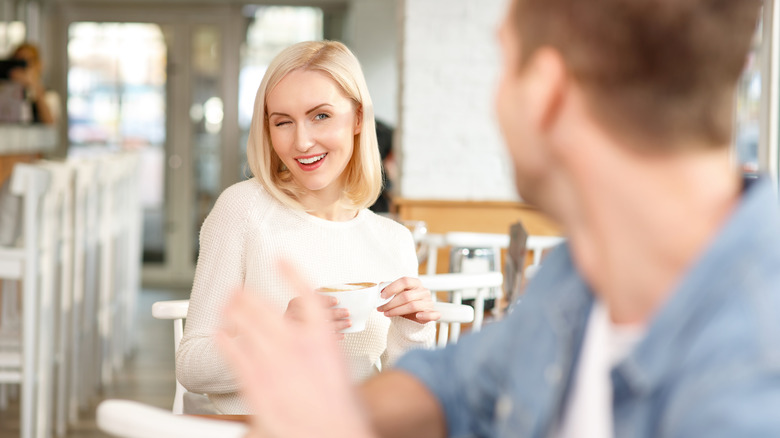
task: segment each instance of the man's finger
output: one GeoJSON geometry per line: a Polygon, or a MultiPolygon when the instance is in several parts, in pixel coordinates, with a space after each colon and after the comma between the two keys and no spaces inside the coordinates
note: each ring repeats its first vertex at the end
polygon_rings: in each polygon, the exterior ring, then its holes
{"type": "Polygon", "coordinates": [[[285,260],[278,261],[278,268],[284,279],[292,286],[294,293],[300,297],[301,307],[301,321],[310,324],[323,325],[328,318],[326,311],[317,301],[313,290],[302,278],[300,274],[290,263],[285,260]]]}
{"type": "MultiPolygon", "coordinates": [[[[247,342],[251,340],[256,344],[251,351],[263,351],[258,355],[272,354],[267,344],[267,338],[263,333],[276,332],[285,333],[283,316],[274,311],[270,305],[259,298],[243,290],[239,290],[234,293],[224,311],[223,320],[228,327],[234,329],[237,342],[247,342]]],[[[223,328],[223,332],[229,334],[228,330],[223,328]]]]}

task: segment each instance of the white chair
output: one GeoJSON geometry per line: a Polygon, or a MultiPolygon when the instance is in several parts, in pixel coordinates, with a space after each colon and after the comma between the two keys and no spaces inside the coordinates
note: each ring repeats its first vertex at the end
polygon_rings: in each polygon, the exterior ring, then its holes
{"type": "MultiPolygon", "coordinates": [[[[508,248],[510,239],[508,234],[465,232],[451,232],[444,235],[445,244],[450,247],[450,272],[472,273],[501,272],[501,250],[508,248]]],[[[485,300],[492,298],[496,304],[503,298],[503,289],[501,285],[491,288],[484,288],[462,289],[461,293],[464,299],[473,299],[476,316],[473,327],[477,331],[481,329],[485,308],[485,300]]],[[[495,306],[496,310],[500,312],[500,306],[495,306]]],[[[494,314],[500,318],[500,313],[494,314]]]]}
{"type": "MultiPolygon", "coordinates": [[[[431,290],[435,299],[437,292],[446,292],[450,294],[451,303],[457,306],[462,306],[463,290],[478,290],[477,296],[484,296],[487,290],[501,286],[504,276],[499,272],[487,272],[477,274],[455,273],[428,275],[423,275],[419,277],[424,287],[431,290]]],[[[447,320],[443,317],[439,322],[439,329],[437,345],[442,348],[448,343],[457,342],[460,334],[460,324],[473,321],[447,320]]],[[[482,316],[478,309],[467,306],[471,310],[474,324],[471,330],[478,331],[477,320],[481,321],[482,316]]]]}
{"type": "MultiPolygon", "coordinates": [[[[73,173],[72,242],[69,259],[72,263],[72,280],[62,279],[72,285],[72,297],[70,326],[59,334],[69,334],[69,349],[67,388],[58,394],[65,394],[66,417],[71,424],[77,423],[79,409],[85,410],[99,390],[123,364],[133,345],[132,333],[137,293],[140,288],[141,211],[138,183],[138,160],[136,154],[123,152],[71,157],[66,163],[73,173]]],[[[62,423],[62,415],[58,407],[58,428],[62,423]]]]}
{"type": "MultiPolygon", "coordinates": [[[[178,348],[183,335],[183,322],[187,315],[189,303],[189,300],[170,300],[155,302],[152,307],[152,314],[154,318],[173,321],[174,336],[173,340],[174,348],[174,356],[178,348]]],[[[176,378],[176,387],[172,411],[175,415],[183,413],[183,396],[186,390],[176,378]]]]}
{"type": "MultiPolygon", "coordinates": [[[[501,250],[509,247],[509,236],[505,234],[469,232],[449,232],[444,234],[428,233],[421,237],[421,245],[426,249],[425,258],[427,262],[426,269],[426,275],[436,275],[439,248],[451,247],[450,256],[450,273],[483,273],[492,271],[501,272],[501,250]],[[458,263],[454,261],[455,257],[463,252],[467,252],[471,255],[483,251],[490,254],[490,259],[479,259],[477,264],[473,263],[458,263]]],[[[461,299],[474,299],[475,318],[473,328],[476,332],[482,328],[485,310],[485,300],[491,298],[500,300],[503,294],[500,286],[488,288],[459,289],[461,299]]]]}
{"type": "Polygon", "coordinates": [[[0,278],[22,282],[21,295],[22,312],[19,330],[0,334],[3,338],[0,354],[0,383],[20,383],[21,403],[21,438],[43,436],[47,431],[39,426],[47,421],[47,400],[41,400],[40,395],[50,388],[44,387],[49,381],[49,365],[41,354],[39,341],[48,335],[50,341],[52,334],[47,332],[51,325],[51,321],[42,321],[43,316],[51,313],[51,298],[45,296],[45,260],[50,258],[45,254],[51,250],[43,233],[46,209],[43,201],[51,185],[51,176],[49,172],[37,166],[26,164],[17,164],[12,171],[10,192],[22,198],[24,227],[22,246],[0,247],[0,278]]]}
{"type": "Polygon", "coordinates": [[[115,305],[118,292],[115,280],[116,270],[115,259],[117,239],[117,233],[120,227],[117,221],[121,221],[117,214],[118,206],[116,195],[116,187],[121,171],[117,158],[113,156],[105,156],[100,159],[97,179],[99,193],[98,212],[98,241],[100,258],[99,263],[99,280],[97,306],[97,315],[99,339],[99,387],[105,387],[110,385],[117,367],[114,361],[115,351],[121,347],[115,341],[115,305]]]}
{"type": "Polygon", "coordinates": [[[138,276],[141,261],[140,252],[141,239],[140,228],[142,213],[138,193],[138,157],[133,152],[112,155],[110,168],[113,174],[108,181],[111,207],[108,218],[110,222],[108,229],[111,246],[110,272],[111,298],[108,304],[110,316],[111,332],[110,344],[111,348],[109,360],[114,373],[120,370],[131,353],[134,344],[132,323],[135,313],[135,303],[140,282],[138,276]]]}
{"type": "MultiPolygon", "coordinates": [[[[51,322],[40,326],[48,328],[46,332],[56,336],[39,340],[40,356],[56,373],[46,375],[56,380],[48,382],[42,381],[39,388],[41,400],[50,400],[54,415],[54,430],[58,437],[65,436],[66,430],[69,394],[68,373],[71,364],[72,342],[69,333],[72,321],[72,285],[73,267],[72,263],[73,199],[73,168],[64,162],[40,161],[35,165],[51,173],[51,185],[44,199],[44,214],[50,219],[44,222],[43,235],[51,249],[47,252],[48,256],[41,261],[47,263],[42,277],[44,292],[41,296],[45,299],[51,299],[52,305],[42,307],[50,310],[50,315],[40,315],[51,322]]],[[[48,430],[50,422],[46,421],[40,426],[48,430]]]]}
{"type": "Polygon", "coordinates": [[[74,220],[73,239],[73,315],[71,329],[71,341],[73,349],[70,368],[70,396],[68,417],[71,424],[78,422],[78,409],[87,409],[99,386],[99,356],[97,348],[98,328],[96,315],[97,305],[99,265],[98,260],[98,225],[98,160],[94,159],[70,159],[71,164],[75,169],[74,200],[73,216],[74,220]]]}
{"type": "Polygon", "coordinates": [[[123,400],[104,400],[98,407],[96,413],[97,426],[103,431],[115,437],[130,438],[211,438],[217,437],[224,438],[240,438],[246,436],[248,429],[247,425],[237,422],[178,415],[166,410],[154,407],[133,401],[123,400]]]}
{"type": "Polygon", "coordinates": [[[418,258],[424,259],[426,263],[426,275],[436,275],[438,256],[438,250],[446,245],[443,234],[433,233],[427,233],[419,237],[420,247],[420,251],[418,251],[418,258]],[[423,254],[422,257],[419,255],[423,254]]]}
{"type": "Polygon", "coordinates": [[[501,265],[501,249],[506,249],[509,245],[509,234],[491,233],[463,232],[450,232],[445,234],[444,239],[446,245],[455,248],[485,248],[493,251],[493,270],[498,271],[501,265]]]}
{"type": "Polygon", "coordinates": [[[132,322],[135,309],[135,301],[139,284],[140,244],[140,231],[141,209],[137,193],[137,157],[131,153],[116,153],[100,157],[98,161],[98,173],[96,179],[98,186],[98,215],[97,228],[99,251],[99,279],[97,304],[98,328],[100,336],[99,346],[100,386],[109,385],[114,376],[122,367],[132,348],[132,322]]]}
{"type": "Polygon", "coordinates": [[[122,203],[124,207],[123,216],[125,220],[122,235],[124,240],[123,247],[123,263],[120,269],[122,273],[122,284],[125,292],[123,296],[125,302],[121,305],[124,310],[123,320],[124,324],[122,332],[125,358],[129,358],[135,347],[136,341],[135,337],[136,305],[141,285],[142,241],[143,207],[141,203],[140,158],[137,153],[124,153],[124,170],[122,184],[122,203]]]}

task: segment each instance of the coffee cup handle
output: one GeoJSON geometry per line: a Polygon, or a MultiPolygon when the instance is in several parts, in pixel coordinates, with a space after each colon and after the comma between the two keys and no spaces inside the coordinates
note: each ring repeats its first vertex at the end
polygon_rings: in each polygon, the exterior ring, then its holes
{"type": "MultiPolygon", "coordinates": [[[[391,301],[393,297],[383,299],[380,294],[377,299],[378,301],[376,308],[386,304],[390,301],[391,301]]],[[[385,282],[380,282],[378,285],[378,293],[381,294],[381,291],[386,287],[392,283],[393,282],[387,281],[385,282]]]]}

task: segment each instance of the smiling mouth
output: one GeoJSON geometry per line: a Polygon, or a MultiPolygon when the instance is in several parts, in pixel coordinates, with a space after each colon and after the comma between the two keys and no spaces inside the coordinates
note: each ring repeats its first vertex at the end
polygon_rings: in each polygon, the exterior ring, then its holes
{"type": "Polygon", "coordinates": [[[296,160],[300,163],[305,165],[309,165],[317,162],[323,159],[327,154],[328,153],[323,153],[323,154],[311,157],[305,158],[297,158],[296,160]]]}

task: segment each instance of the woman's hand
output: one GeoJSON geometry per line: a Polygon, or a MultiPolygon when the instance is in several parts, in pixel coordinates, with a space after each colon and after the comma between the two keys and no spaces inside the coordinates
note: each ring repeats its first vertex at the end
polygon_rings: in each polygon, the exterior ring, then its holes
{"type": "Polygon", "coordinates": [[[378,311],[383,312],[385,316],[391,317],[396,316],[402,316],[410,320],[423,324],[428,322],[437,321],[440,317],[440,313],[434,310],[434,304],[429,290],[423,287],[419,279],[410,277],[404,277],[395,281],[383,289],[381,293],[381,297],[386,299],[392,297],[390,302],[377,308],[378,311]]]}
{"type": "MultiPolygon", "coordinates": [[[[344,329],[349,328],[352,324],[348,318],[350,317],[348,309],[332,307],[339,303],[335,297],[320,295],[316,295],[312,298],[323,308],[323,312],[328,315],[328,319],[332,324],[333,331],[337,334],[337,339],[344,339],[344,334],[339,332],[344,329]]],[[[289,320],[301,322],[304,317],[304,309],[303,302],[301,297],[296,297],[289,301],[284,317],[289,320]]]]}

